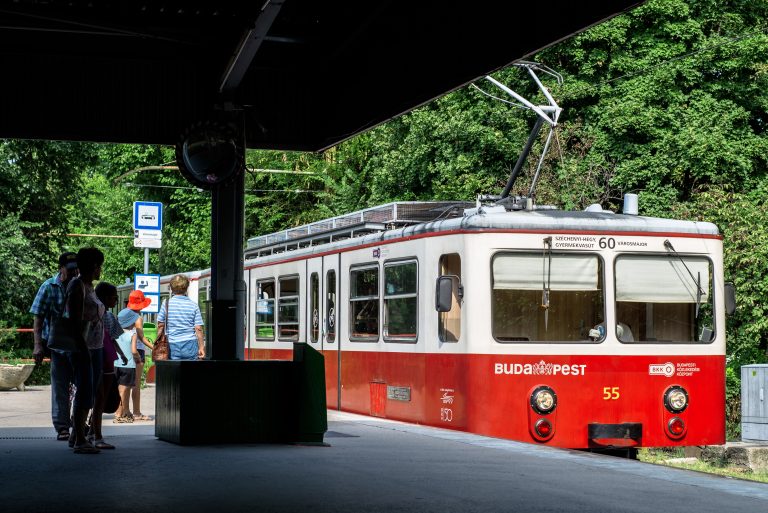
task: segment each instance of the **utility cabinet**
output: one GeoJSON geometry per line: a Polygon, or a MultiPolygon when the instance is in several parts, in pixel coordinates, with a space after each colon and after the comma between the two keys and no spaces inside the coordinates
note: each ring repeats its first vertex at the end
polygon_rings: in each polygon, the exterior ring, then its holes
{"type": "Polygon", "coordinates": [[[741,390],[742,436],[742,441],[768,441],[768,364],[755,364],[741,366],[741,390]]]}

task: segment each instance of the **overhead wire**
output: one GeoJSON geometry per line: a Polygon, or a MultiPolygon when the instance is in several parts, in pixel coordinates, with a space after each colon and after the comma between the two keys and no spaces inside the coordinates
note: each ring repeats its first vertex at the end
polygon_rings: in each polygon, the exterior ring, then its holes
{"type": "MultiPolygon", "coordinates": [[[[127,182],[122,185],[129,186],[147,188],[184,189],[182,190],[195,190],[199,192],[203,192],[206,190],[191,186],[175,186],[165,185],[143,184],[138,184],[127,182]]],[[[318,193],[323,191],[299,189],[245,189],[246,193],[280,192],[303,193],[318,193]]]]}

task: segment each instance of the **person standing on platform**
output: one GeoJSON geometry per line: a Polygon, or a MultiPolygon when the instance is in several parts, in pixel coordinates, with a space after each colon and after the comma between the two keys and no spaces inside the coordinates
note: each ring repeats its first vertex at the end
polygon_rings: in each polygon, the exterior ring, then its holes
{"type": "Polygon", "coordinates": [[[106,309],[103,319],[104,324],[103,355],[103,366],[101,378],[98,382],[88,435],[88,441],[98,449],[114,449],[115,447],[104,440],[102,430],[102,419],[109,392],[113,385],[115,378],[115,368],[114,363],[119,357],[123,364],[127,364],[128,359],[116,342],[123,332],[116,317],[109,309],[114,308],[118,300],[118,295],[116,287],[109,283],[101,281],[95,288],[96,295],[104,305],[106,309]]]}
{"type": "Polygon", "coordinates": [[[135,385],[135,379],[136,375],[135,370],[136,362],[140,360],[136,345],[137,337],[135,324],[140,315],[135,311],[126,307],[118,313],[117,320],[123,332],[117,340],[117,344],[125,355],[132,355],[125,364],[117,359],[114,363],[116,376],[121,400],[119,408],[115,413],[114,423],[132,423],[134,420],[129,410],[129,403],[132,389],[135,385]]]}
{"type": "Polygon", "coordinates": [[[78,349],[70,354],[74,373],[76,390],[73,408],[73,430],[68,441],[76,454],[93,454],[101,451],[87,441],[86,424],[89,411],[93,408],[97,382],[102,373],[104,328],[103,321],[105,306],[96,295],[93,282],[100,279],[104,259],[104,255],[98,248],[81,248],[77,255],[77,259],[80,276],[69,283],[66,309],[70,320],[76,328],[72,332],[79,334],[78,349]]]}
{"type": "Polygon", "coordinates": [[[153,346],[145,336],[143,329],[143,319],[139,312],[151,304],[151,300],[145,296],[141,290],[135,290],[130,293],[126,308],[139,313],[134,326],[136,330],[137,337],[136,344],[140,359],[135,366],[135,385],[131,391],[131,400],[133,407],[131,416],[136,421],[142,421],[151,420],[149,416],[144,415],[141,411],[141,385],[145,360],[146,348],[148,347],[151,351],[153,346]]]}
{"type": "Polygon", "coordinates": [[[199,306],[188,297],[187,292],[189,285],[189,280],[183,273],[173,277],[170,282],[171,291],[173,295],[161,305],[158,317],[157,339],[165,332],[167,334],[171,360],[196,360],[205,358],[205,348],[202,317],[199,306]]]}
{"type": "Polygon", "coordinates": [[[50,356],[50,368],[51,384],[52,422],[57,434],[57,440],[68,440],[71,424],[69,387],[73,380],[72,367],[66,352],[48,349],[47,342],[53,326],[63,313],[67,286],[71,280],[79,275],[76,254],[71,252],[66,252],[61,254],[58,261],[59,265],[59,270],[57,274],[43,283],[40,287],[30,309],[30,313],[34,315],[33,328],[34,346],[33,357],[36,364],[40,364],[45,356],[50,356]]]}

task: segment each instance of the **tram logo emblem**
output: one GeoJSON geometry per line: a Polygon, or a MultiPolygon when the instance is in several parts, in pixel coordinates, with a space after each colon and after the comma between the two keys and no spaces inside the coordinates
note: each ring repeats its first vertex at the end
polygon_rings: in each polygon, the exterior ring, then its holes
{"type": "Polygon", "coordinates": [[[671,377],[675,375],[675,366],[672,362],[668,362],[663,364],[649,364],[649,375],[662,375],[666,377],[671,377]]]}
{"type": "Polygon", "coordinates": [[[532,373],[535,375],[552,375],[553,364],[549,363],[545,363],[543,360],[536,364],[533,364],[532,373]]]}

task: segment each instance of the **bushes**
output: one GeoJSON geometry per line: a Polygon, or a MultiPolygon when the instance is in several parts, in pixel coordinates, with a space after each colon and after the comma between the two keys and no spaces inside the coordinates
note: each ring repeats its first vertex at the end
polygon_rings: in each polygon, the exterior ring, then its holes
{"type": "Polygon", "coordinates": [[[729,366],[726,370],[726,439],[731,441],[740,440],[741,434],[741,387],[739,371],[729,366]]]}

